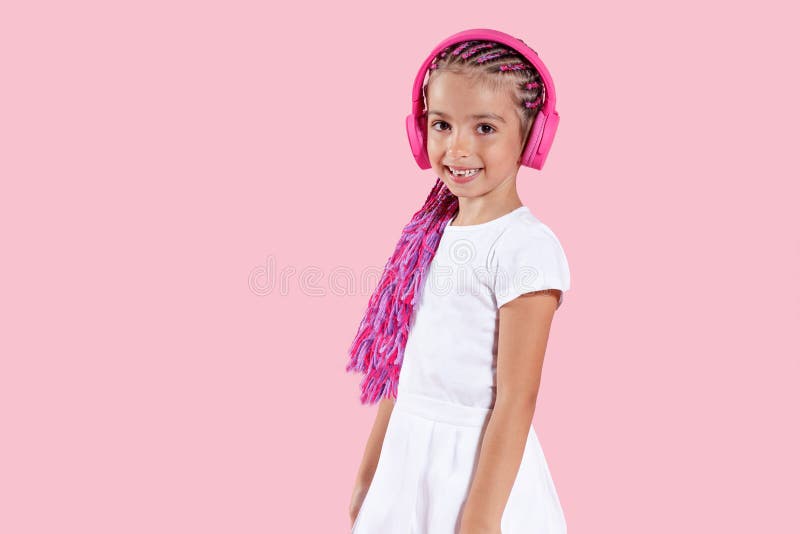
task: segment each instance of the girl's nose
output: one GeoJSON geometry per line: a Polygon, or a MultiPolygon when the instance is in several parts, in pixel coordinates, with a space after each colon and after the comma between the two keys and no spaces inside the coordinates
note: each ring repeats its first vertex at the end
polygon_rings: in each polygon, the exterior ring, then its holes
{"type": "Polygon", "coordinates": [[[461,156],[470,155],[471,151],[471,140],[469,135],[464,133],[455,133],[450,136],[450,143],[447,151],[453,156],[461,156]]]}

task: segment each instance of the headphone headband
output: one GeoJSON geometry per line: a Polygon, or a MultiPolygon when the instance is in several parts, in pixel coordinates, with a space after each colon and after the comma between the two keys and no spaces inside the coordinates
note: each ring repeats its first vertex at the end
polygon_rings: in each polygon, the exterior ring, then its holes
{"type": "Polygon", "coordinates": [[[447,38],[438,44],[421,65],[414,82],[412,92],[412,112],[406,119],[407,131],[413,154],[422,169],[431,168],[425,144],[427,136],[427,125],[421,124],[424,111],[424,101],[422,93],[423,82],[432,60],[444,49],[453,44],[470,40],[489,40],[508,46],[526,58],[535,68],[540,75],[545,87],[545,97],[543,105],[534,121],[528,141],[523,151],[522,164],[538,169],[542,168],[552,142],[559,120],[559,113],[555,110],[556,96],[554,84],[547,68],[538,56],[537,52],[521,40],[508,34],[492,29],[479,28],[461,31],[447,38]]]}

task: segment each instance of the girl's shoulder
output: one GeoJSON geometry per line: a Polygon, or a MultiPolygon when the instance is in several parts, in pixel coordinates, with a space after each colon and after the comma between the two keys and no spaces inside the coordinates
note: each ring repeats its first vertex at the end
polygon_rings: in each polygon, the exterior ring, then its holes
{"type": "Polygon", "coordinates": [[[516,250],[523,249],[555,249],[564,252],[560,241],[555,232],[528,209],[520,210],[519,216],[513,218],[500,234],[495,242],[496,253],[511,253],[516,250]]]}
{"type": "Polygon", "coordinates": [[[560,289],[559,308],[563,300],[563,293],[570,288],[571,280],[570,270],[567,258],[560,241],[552,229],[527,210],[522,210],[521,215],[513,219],[506,227],[496,241],[489,259],[489,268],[494,276],[494,290],[498,307],[526,292],[548,289],[560,289]]]}

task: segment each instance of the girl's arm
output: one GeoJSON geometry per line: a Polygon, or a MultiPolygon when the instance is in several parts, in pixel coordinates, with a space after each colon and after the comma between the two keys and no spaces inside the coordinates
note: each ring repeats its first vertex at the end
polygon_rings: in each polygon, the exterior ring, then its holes
{"type": "Polygon", "coordinates": [[[349,512],[352,529],[376,470],[390,416],[394,407],[394,399],[383,398],[379,403],[377,414],[365,450],[357,475],[352,494],[349,512]]]}
{"type": "Polygon", "coordinates": [[[478,464],[462,516],[460,534],[485,533],[499,533],[501,519],[521,462],[532,420],[539,388],[546,346],[553,317],[557,307],[559,290],[545,290],[524,294],[500,307],[497,371],[497,388],[494,408],[483,438],[478,464]]]}
{"type": "Polygon", "coordinates": [[[368,486],[371,482],[377,466],[390,416],[394,406],[395,399],[382,398],[379,403],[378,409],[374,423],[366,445],[364,454],[357,474],[356,483],[368,486]]]}

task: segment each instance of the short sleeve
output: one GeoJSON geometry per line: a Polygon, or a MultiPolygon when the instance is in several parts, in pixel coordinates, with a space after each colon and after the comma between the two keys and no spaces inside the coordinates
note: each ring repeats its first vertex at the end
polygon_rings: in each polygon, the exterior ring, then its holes
{"type": "Polygon", "coordinates": [[[505,304],[525,293],[550,289],[561,289],[557,308],[560,308],[566,291],[570,288],[570,271],[565,253],[557,237],[547,226],[540,222],[532,223],[525,222],[509,228],[499,237],[495,245],[491,261],[493,276],[493,289],[498,309],[505,304]]]}

